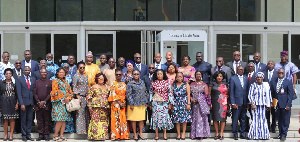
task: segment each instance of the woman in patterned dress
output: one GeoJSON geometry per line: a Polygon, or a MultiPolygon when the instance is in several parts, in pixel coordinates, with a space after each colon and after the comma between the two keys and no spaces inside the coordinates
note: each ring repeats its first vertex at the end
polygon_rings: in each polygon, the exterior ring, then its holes
{"type": "Polygon", "coordinates": [[[270,109],[272,101],[272,98],[269,85],[267,82],[263,82],[264,77],[264,73],[260,72],[259,71],[256,75],[256,82],[252,83],[250,87],[248,97],[249,101],[251,104],[252,121],[251,122],[249,131],[248,136],[249,139],[263,139],[265,140],[270,138],[270,136],[266,118],[266,108],[270,109]]]}
{"type": "Polygon", "coordinates": [[[167,71],[166,75],[168,79],[170,85],[173,84],[173,83],[175,80],[176,73],[178,72],[178,66],[177,68],[176,64],[173,64],[173,63],[169,65],[168,64],[167,71]]]}
{"type": "Polygon", "coordinates": [[[15,124],[15,119],[19,118],[19,115],[17,111],[18,107],[18,101],[16,93],[16,87],[14,83],[12,82],[13,70],[10,68],[8,68],[4,70],[4,74],[6,79],[3,82],[2,80],[0,86],[1,94],[0,92],[1,98],[1,109],[2,117],[4,120],[3,128],[4,130],[4,140],[5,142],[8,138],[8,123],[10,123],[10,132],[9,141],[11,141],[13,140],[13,136],[15,124]]]}
{"type": "Polygon", "coordinates": [[[215,134],[216,134],[214,138],[216,140],[218,139],[223,140],[224,138],[224,130],[226,122],[227,116],[226,118],[227,108],[227,100],[228,96],[227,95],[228,89],[225,82],[222,80],[225,79],[225,75],[224,71],[221,70],[214,73],[213,76],[214,80],[213,81],[210,85],[209,90],[211,96],[212,108],[212,115],[213,123],[215,130],[215,134]],[[219,129],[219,124],[220,126],[220,132],[219,129]]]}
{"type": "Polygon", "coordinates": [[[134,65],[134,62],[131,60],[130,60],[126,61],[126,63],[127,71],[123,73],[123,75],[121,81],[125,83],[126,84],[130,81],[131,81],[133,77],[132,74],[133,69],[134,65]]]}
{"type": "Polygon", "coordinates": [[[144,140],[143,133],[142,135],[144,124],[144,122],[146,118],[146,111],[147,105],[149,101],[149,96],[147,90],[146,92],[146,87],[143,80],[140,79],[140,71],[138,70],[134,70],[133,73],[133,80],[128,83],[127,86],[126,92],[127,104],[128,104],[127,109],[127,120],[130,120],[134,135],[134,140],[136,140],[140,139],[144,140]],[[136,122],[138,122],[139,128],[139,133],[137,137],[136,130],[136,122]]]}
{"type": "Polygon", "coordinates": [[[65,78],[66,72],[61,66],[59,69],[58,67],[56,74],[55,73],[56,78],[53,80],[52,85],[51,97],[52,107],[52,113],[51,111],[52,121],[56,121],[55,127],[55,131],[53,135],[53,140],[58,141],[66,140],[67,139],[63,136],[65,129],[66,125],[66,121],[71,121],[71,115],[66,109],[65,104],[69,102],[72,99],[73,93],[70,86],[66,81],[65,78]],[[61,132],[60,133],[60,134],[57,133],[61,132]]]}
{"type": "Polygon", "coordinates": [[[87,96],[89,110],[91,118],[88,130],[88,139],[91,140],[105,140],[109,139],[108,126],[109,128],[109,109],[110,107],[108,101],[109,91],[106,85],[107,79],[105,75],[101,73],[98,73],[95,78],[95,80],[96,84],[95,84],[91,87],[87,96]]]}
{"type": "Polygon", "coordinates": [[[195,74],[195,79],[196,81],[191,83],[190,87],[191,89],[191,93],[192,111],[192,115],[191,134],[191,139],[199,138],[201,140],[205,137],[210,137],[210,126],[208,122],[208,114],[210,113],[211,99],[209,95],[208,88],[207,84],[202,81],[202,74],[200,71],[196,71],[195,74]]]}
{"type": "Polygon", "coordinates": [[[173,123],[177,124],[176,125],[177,137],[176,139],[178,140],[183,139],[181,140],[185,140],[185,138],[186,126],[188,122],[191,122],[191,113],[190,108],[191,110],[190,93],[190,87],[188,83],[184,82],[183,81],[183,73],[179,72],[177,73],[176,74],[175,81],[172,85],[174,100],[175,104],[173,108],[173,123]],[[180,126],[182,124],[182,134],[180,137],[180,126]]]}
{"type": "Polygon", "coordinates": [[[151,82],[150,90],[150,98],[152,110],[153,111],[151,119],[151,124],[150,128],[154,130],[155,130],[155,140],[159,140],[158,130],[163,130],[164,134],[163,133],[164,140],[167,140],[167,136],[166,131],[172,129],[174,126],[168,112],[174,104],[174,100],[171,86],[165,73],[162,69],[157,69],[153,76],[153,82],[151,82]]]}
{"type": "Polygon", "coordinates": [[[114,140],[119,140],[117,139],[125,140],[130,138],[129,135],[129,130],[126,118],[126,85],[125,83],[121,81],[122,75],[122,70],[120,69],[116,69],[115,71],[116,81],[114,81],[112,86],[110,88],[110,94],[108,100],[110,103],[111,101],[111,139],[114,140]]]}
{"type": "Polygon", "coordinates": [[[87,106],[86,96],[88,92],[88,76],[84,73],[85,69],[85,63],[81,61],[81,62],[78,63],[78,68],[79,72],[74,75],[73,78],[73,92],[75,97],[76,95],[76,98],[80,99],[81,106],[80,109],[76,111],[76,134],[87,134],[87,125],[88,123],[86,106],[87,106]]]}
{"type": "Polygon", "coordinates": [[[191,60],[189,56],[185,55],[185,57],[184,55],[182,59],[183,63],[183,66],[181,67],[179,67],[178,72],[182,72],[184,77],[184,81],[189,83],[189,84],[193,81],[195,80],[195,76],[194,75],[196,70],[195,69],[193,66],[189,65],[190,61],[191,60]]]}

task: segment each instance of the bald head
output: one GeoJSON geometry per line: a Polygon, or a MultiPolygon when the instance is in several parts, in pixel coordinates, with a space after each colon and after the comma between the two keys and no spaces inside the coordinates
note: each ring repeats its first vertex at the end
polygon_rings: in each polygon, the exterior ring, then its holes
{"type": "Polygon", "coordinates": [[[140,64],[141,62],[141,55],[139,53],[135,53],[134,55],[134,59],[135,63],[140,64]]]}
{"type": "Polygon", "coordinates": [[[166,54],[166,59],[168,64],[169,62],[169,64],[173,62],[172,59],[173,61],[173,53],[171,51],[167,51],[166,54]]]}
{"type": "Polygon", "coordinates": [[[160,53],[156,53],[154,57],[155,63],[157,64],[161,64],[161,58],[162,58],[160,53]]]}
{"type": "Polygon", "coordinates": [[[240,61],[240,52],[239,51],[235,51],[234,53],[233,51],[233,57],[236,62],[240,61]]]}

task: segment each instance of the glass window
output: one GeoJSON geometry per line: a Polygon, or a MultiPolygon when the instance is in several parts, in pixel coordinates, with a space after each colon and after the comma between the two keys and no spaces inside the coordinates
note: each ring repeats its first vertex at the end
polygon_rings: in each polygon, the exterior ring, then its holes
{"type": "Polygon", "coordinates": [[[180,0],[180,12],[181,16],[180,17],[180,21],[210,21],[210,0],[180,0]]]}
{"type": "Polygon", "coordinates": [[[294,1],[294,21],[296,22],[300,22],[300,1],[299,0],[295,0],[297,1],[294,1]]]}
{"type": "Polygon", "coordinates": [[[65,57],[71,54],[72,54],[76,57],[74,58],[77,59],[77,34],[55,34],[54,37],[54,62],[59,65],[62,63],[66,62],[65,58],[62,57],[65,56],[65,57]]]}
{"type": "Polygon", "coordinates": [[[272,60],[273,61],[276,63],[280,61],[280,52],[284,50],[288,51],[288,35],[286,34],[268,34],[267,37],[267,44],[268,52],[267,50],[268,56],[268,61],[272,60]]]}
{"type": "Polygon", "coordinates": [[[224,65],[225,64],[228,62],[233,60],[233,52],[235,51],[239,51],[240,47],[240,35],[238,34],[218,34],[217,37],[217,57],[223,57],[224,61],[224,65]]]}
{"type": "MultiPolygon", "coordinates": [[[[291,38],[291,52],[289,54],[291,57],[291,61],[298,67],[300,67],[300,55],[299,57],[300,53],[299,47],[300,45],[300,35],[292,35],[291,38]]],[[[299,80],[300,76],[300,73],[297,73],[297,77],[299,80]]]]}
{"type": "Polygon", "coordinates": [[[1,0],[1,22],[26,22],[26,0],[1,0]]]}
{"type": "Polygon", "coordinates": [[[113,34],[89,34],[88,37],[88,51],[92,51],[94,56],[93,62],[98,64],[99,66],[100,64],[100,55],[102,54],[106,54],[108,60],[111,57],[113,57],[113,34]]]}
{"type": "Polygon", "coordinates": [[[83,12],[84,20],[87,21],[113,21],[114,19],[114,0],[84,0],[83,8],[83,12]]]}
{"type": "Polygon", "coordinates": [[[25,43],[25,34],[23,33],[7,33],[5,34],[4,35],[4,42],[3,40],[4,45],[3,50],[9,52],[11,57],[10,59],[10,62],[13,63],[14,63],[16,59],[17,59],[23,60],[24,59],[25,43]],[[13,57],[12,59],[13,54],[16,58],[14,59],[13,57]]]}
{"type": "Polygon", "coordinates": [[[123,57],[127,60],[133,60],[133,57],[135,53],[141,53],[141,32],[139,31],[122,31],[116,33],[116,53],[117,58],[122,57],[123,57]],[[129,49],[131,50],[128,50],[129,49]]]}
{"type": "Polygon", "coordinates": [[[291,0],[267,0],[267,21],[270,22],[291,22],[292,18],[291,20],[292,8],[292,4],[291,0]]]}
{"type": "Polygon", "coordinates": [[[262,42],[261,39],[261,35],[259,34],[243,34],[242,37],[242,61],[247,62],[251,62],[249,61],[253,62],[253,56],[255,52],[260,52],[262,42]]]}
{"type": "Polygon", "coordinates": [[[81,0],[56,0],[56,20],[59,21],[80,21],[81,19],[81,0]]]}
{"type": "Polygon", "coordinates": [[[146,0],[116,0],[116,20],[119,21],[146,21],[146,0]]]}
{"type": "Polygon", "coordinates": [[[149,15],[148,20],[151,21],[178,21],[178,1],[176,0],[151,0],[149,1],[148,2],[148,13],[149,11],[148,17],[149,15]]]}
{"type": "Polygon", "coordinates": [[[237,0],[214,0],[212,1],[213,3],[213,21],[237,21],[237,0]]]}
{"type": "Polygon", "coordinates": [[[30,48],[32,55],[32,59],[38,61],[39,61],[46,58],[47,53],[51,53],[51,34],[31,34],[30,37],[30,48]]]}
{"type": "Polygon", "coordinates": [[[264,11],[265,7],[264,4],[264,0],[240,0],[240,21],[264,21],[264,11]]]}
{"type": "Polygon", "coordinates": [[[30,0],[29,3],[29,21],[32,22],[43,22],[54,21],[54,0],[30,0]]]}

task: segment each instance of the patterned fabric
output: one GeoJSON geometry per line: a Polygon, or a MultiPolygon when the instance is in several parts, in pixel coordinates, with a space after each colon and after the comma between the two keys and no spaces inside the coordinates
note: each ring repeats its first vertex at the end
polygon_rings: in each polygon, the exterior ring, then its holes
{"type": "Polygon", "coordinates": [[[167,80],[163,80],[159,81],[160,80],[156,80],[152,82],[150,88],[150,100],[152,103],[152,107],[153,111],[151,119],[151,124],[150,129],[152,129],[154,130],[158,128],[160,130],[169,130],[173,128],[174,126],[172,122],[171,118],[168,112],[168,104],[175,104],[171,87],[167,80]],[[153,101],[152,99],[155,92],[160,96],[164,98],[164,102],[157,101],[153,101]]]}
{"type": "MultiPolygon", "coordinates": [[[[73,83],[72,82],[72,79],[71,74],[70,76],[69,74],[65,76],[65,81],[69,84],[73,83]]],[[[56,79],[55,75],[54,77],[53,75],[50,79],[51,81],[52,79],[52,81],[56,79]]]]}
{"type": "Polygon", "coordinates": [[[100,73],[100,67],[99,69],[98,65],[91,63],[91,65],[87,65],[86,63],[85,68],[85,74],[89,75],[88,76],[89,87],[90,87],[95,84],[95,78],[96,74],[100,73]]]}
{"type": "Polygon", "coordinates": [[[225,84],[220,84],[219,88],[217,89],[221,92],[220,93],[219,97],[218,102],[220,106],[219,113],[222,115],[220,116],[224,118],[226,117],[227,109],[227,91],[228,89],[225,84]]]}
{"type": "Polygon", "coordinates": [[[256,105],[256,109],[255,111],[253,110],[251,111],[252,115],[252,120],[250,126],[249,132],[248,134],[248,138],[253,139],[269,139],[270,137],[269,131],[266,118],[266,106],[264,105],[256,105]]]}
{"type": "Polygon", "coordinates": [[[266,82],[265,82],[261,85],[259,85],[255,83],[251,84],[248,95],[248,98],[250,103],[254,103],[256,105],[264,105],[268,107],[270,107],[270,103],[272,102],[272,98],[270,88],[268,83],[266,82]]]}
{"type": "Polygon", "coordinates": [[[126,71],[125,74],[124,72],[121,80],[121,81],[125,83],[125,84],[129,84],[127,83],[131,81],[133,77],[128,74],[127,73],[126,71]]]}
{"type": "Polygon", "coordinates": [[[293,81],[293,74],[298,73],[299,71],[298,67],[293,63],[291,62],[287,62],[287,63],[283,65],[283,64],[280,63],[282,62],[279,62],[275,64],[274,70],[277,71],[281,68],[283,68],[285,71],[285,78],[286,78],[291,81],[293,81]]]}
{"type": "Polygon", "coordinates": [[[1,108],[2,118],[5,119],[15,119],[19,118],[19,114],[15,109],[15,108],[17,101],[16,91],[15,84],[11,83],[6,83],[4,79],[4,81],[0,83],[2,83],[6,84],[6,88],[1,88],[2,92],[1,97],[1,108]]]}
{"type": "Polygon", "coordinates": [[[127,86],[126,92],[126,96],[128,103],[126,104],[130,105],[139,106],[148,104],[149,99],[149,95],[147,91],[146,92],[146,87],[144,82],[140,78],[138,84],[137,82],[133,80],[128,83],[127,86]]]}
{"type": "Polygon", "coordinates": [[[65,98],[72,99],[73,94],[69,85],[65,80],[55,79],[54,79],[52,83],[51,99],[52,105],[52,111],[51,115],[52,117],[52,121],[71,121],[71,115],[66,109],[66,108],[64,103],[63,105],[61,101],[65,99],[65,98]]]}
{"type": "Polygon", "coordinates": [[[87,96],[86,99],[91,102],[92,111],[91,112],[90,111],[91,119],[88,130],[88,139],[95,140],[104,140],[109,139],[108,126],[109,128],[109,108],[108,99],[109,93],[108,95],[108,90],[91,87],[87,96]]]}
{"type": "Polygon", "coordinates": [[[191,122],[191,110],[188,111],[186,108],[187,108],[188,101],[187,100],[187,93],[186,84],[185,82],[179,87],[175,84],[177,83],[173,83],[173,94],[175,103],[173,111],[173,123],[184,123],[191,122]]]}
{"type": "Polygon", "coordinates": [[[0,62],[0,80],[5,80],[6,79],[4,74],[4,70],[8,68],[15,69],[14,65],[9,62],[7,63],[9,64],[5,64],[2,62],[0,62]]]}
{"type": "Polygon", "coordinates": [[[89,88],[88,87],[88,76],[85,74],[81,75],[80,73],[76,73],[73,77],[73,93],[75,94],[79,94],[81,96],[85,97],[88,92],[89,88]]]}
{"type": "Polygon", "coordinates": [[[279,79],[278,77],[278,80],[276,88],[276,92],[279,93],[279,90],[282,85],[283,79],[279,79]]]}
{"type": "Polygon", "coordinates": [[[196,69],[194,67],[183,69],[183,67],[179,67],[178,72],[182,72],[184,77],[184,81],[186,82],[190,80],[193,81],[195,80],[195,75],[194,77],[196,69]]]}
{"type": "Polygon", "coordinates": [[[59,67],[58,65],[53,63],[52,65],[48,65],[46,68],[47,71],[52,72],[55,74],[56,74],[56,72],[59,67]]]}
{"type": "Polygon", "coordinates": [[[193,99],[197,99],[198,101],[198,103],[192,103],[192,115],[191,134],[191,138],[206,137],[210,137],[210,126],[208,122],[208,115],[204,113],[203,113],[202,109],[206,106],[210,106],[211,104],[211,99],[209,95],[208,94],[208,88],[207,86],[204,82],[200,84],[198,84],[194,82],[192,82],[190,86],[191,90],[191,98],[193,99]]]}
{"type": "Polygon", "coordinates": [[[126,117],[126,107],[122,108],[121,107],[116,101],[119,100],[121,104],[122,103],[125,103],[126,105],[126,99],[125,101],[126,95],[126,84],[123,82],[119,82],[122,84],[120,84],[116,81],[115,80],[113,84],[110,88],[110,94],[108,100],[110,103],[111,101],[111,138],[112,140],[119,139],[129,139],[130,135],[129,136],[129,131],[127,122],[126,117]]]}

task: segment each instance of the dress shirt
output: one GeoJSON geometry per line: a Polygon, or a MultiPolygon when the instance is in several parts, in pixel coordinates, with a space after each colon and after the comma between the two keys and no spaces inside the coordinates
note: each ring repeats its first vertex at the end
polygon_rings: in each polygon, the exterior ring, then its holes
{"type": "Polygon", "coordinates": [[[28,78],[30,86],[31,84],[30,75],[26,76],[25,74],[24,76],[26,84],[27,82],[27,76],[28,78]]]}
{"type": "Polygon", "coordinates": [[[155,61],[155,68],[158,69],[162,69],[161,66],[160,62],[158,65],[155,61]]]}
{"type": "Polygon", "coordinates": [[[238,76],[241,83],[242,87],[244,87],[243,75],[240,76],[239,74],[238,76]]]}
{"type": "Polygon", "coordinates": [[[135,65],[140,72],[141,70],[141,63],[139,64],[135,63],[135,65]]]}
{"type": "Polygon", "coordinates": [[[25,59],[25,65],[23,66],[29,66],[31,69],[31,60],[27,63],[25,59]]]}
{"type": "Polygon", "coordinates": [[[270,83],[271,80],[273,75],[274,69],[272,71],[268,70],[268,79],[270,83]]]}
{"type": "MultiPolygon", "coordinates": [[[[237,69],[236,64],[236,61],[233,62],[233,67],[235,74],[237,74],[237,70],[235,69],[237,69]]],[[[240,61],[237,62],[238,63],[238,67],[240,62],[240,61]]]]}
{"type": "Polygon", "coordinates": [[[260,62],[256,63],[254,63],[255,71],[256,73],[259,68],[260,62]]]}

